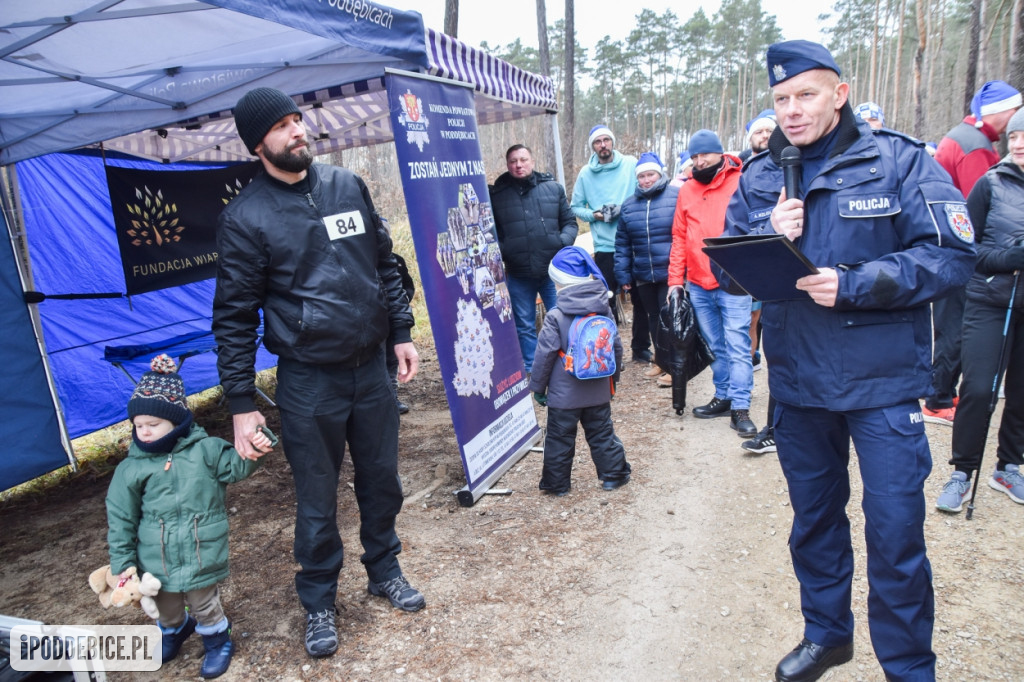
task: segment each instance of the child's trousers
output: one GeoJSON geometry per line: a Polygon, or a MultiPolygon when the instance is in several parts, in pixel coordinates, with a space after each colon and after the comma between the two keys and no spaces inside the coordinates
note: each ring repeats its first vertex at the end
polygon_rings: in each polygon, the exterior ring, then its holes
{"type": "Polygon", "coordinates": [[[582,425],[584,432],[599,479],[603,481],[617,481],[629,478],[631,468],[625,457],[623,444],[614,432],[609,402],[593,407],[566,409],[547,407],[547,429],[544,450],[543,470],[539,488],[553,492],[564,492],[569,490],[571,482],[571,470],[574,456],[578,425],[582,425]]]}
{"type": "Polygon", "coordinates": [[[207,587],[182,593],[160,591],[154,598],[160,614],[158,621],[167,628],[178,628],[185,620],[185,607],[187,603],[192,615],[198,620],[200,625],[211,626],[220,622],[226,618],[220,602],[218,584],[207,587]]]}

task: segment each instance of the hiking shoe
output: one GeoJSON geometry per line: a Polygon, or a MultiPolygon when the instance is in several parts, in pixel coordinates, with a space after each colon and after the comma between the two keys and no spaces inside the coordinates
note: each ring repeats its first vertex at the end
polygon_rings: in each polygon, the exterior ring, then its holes
{"type": "Polygon", "coordinates": [[[1004,472],[996,470],[988,483],[991,488],[1005,492],[1013,501],[1019,504],[1024,504],[1024,475],[1021,474],[1018,465],[1010,464],[1006,464],[1004,472]]]}
{"type": "Polygon", "coordinates": [[[157,621],[161,633],[162,649],[162,661],[167,662],[176,657],[185,641],[193,634],[198,623],[196,618],[191,615],[191,613],[186,612],[186,620],[176,629],[168,627],[157,621]]]}
{"type": "Polygon", "coordinates": [[[672,387],[672,375],[668,373],[664,373],[658,378],[656,383],[660,387],[672,387]]]}
{"type": "Polygon", "coordinates": [[[753,439],[745,441],[741,444],[741,448],[746,451],[757,454],[776,452],[777,448],[775,443],[773,429],[771,426],[766,425],[753,439]]]}
{"type": "Polygon", "coordinates": [[[955,407],[932,410],[924,406],[922,410],[924,421],[949,426],[953,425],[956,409],[955,407]]]}
{"type": "Polygon", "coordinates": [[[425,599],[421,593],[410,585],[404,576],[400,575],[392,579],[381,582],[368,581],[368,590],[371,595],[387,597],[395,608],[410,612],[422,609],[425,605],[425,599]]]}
{"type": "Polygon", "coordinates": [[[653,356],[650,350],[643,350],[641,351],[634,351],[632,356],[633,362],[640,363],[649,363],[653,361],[653,356]]]}
{"type": "Polygon", "coordinates": [[[714,397],[708,404],[693,408],[693,415],[699,418],[712,418],[726,416],[730,416],[731,406],[731,400],[714,397]]]}
{"type": "Polygon", "coordinates": [[[338,636],[336,622],[336,611],[334,607],[313,613],[308,613],[305,634],[305,647],[308,654],[313,657],[319,658],[334,654],[338,647],[338,636]]]}
{"type": "Polygon", "coordinates": [[[945,484],[941,493],[936,503],[936,508],[941,511],[953,513],[959,513],[962,509],[962,503],[970,490],[971,484],[967,473],[960,471],[954,471],[949,481],[945,484]]]}
{"type": "Polygon", "coordinates": [[[606,480],[602,482],[602,488],[606,491],[611,491],[619,488],[629,483],[630,478],[628,475],[623,478],[615,480],[606,480]]]}
{"type": "Polygon", "coordinates": [[[754,437],[758,434],[758,430],[756,426],[749,417],[749,410],[745,409],[731,410],[731,418],[730,427],[737,431],[739,436],[746,438],[754,437]]]}
{"type": "Polygon", "coordinates": [[[760,352],[755,352],[752,358],[752,367],[753,371],[756,371],[762,369],[761,355],[760,352]]]}
{"type": "Polygon", "coordinates": [[[661,368],[657,365],[652,363],[644,373],[645,378],[656,378],[661,376],[662,372],[661,368]]]}

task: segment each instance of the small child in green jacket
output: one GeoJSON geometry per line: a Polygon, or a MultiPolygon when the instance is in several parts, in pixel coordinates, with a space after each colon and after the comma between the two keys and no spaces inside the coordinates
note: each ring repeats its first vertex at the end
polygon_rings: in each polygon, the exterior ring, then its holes
{"type": "MultiPolygon", "coordinates": [[[[131,445],[126,459],[117,466],[106,496],[110,571],[123,577],[129,567],[155,575],[163,587],[155,598],[159,614],[157,623],[162,633],[163,662],[173,659],[193,630],[202,635],[206,654],[201,665],[201,677],[214,678],[227,671],[233,652],[229,622],[220,603],[217,585],[228,576],[228,519],[225,503],[226,485],[250,476],[258,465],[258,461],[242,459],[232,445],[221,439],[208,436],[203,428],[193,423],[182,382],[173,359],[161,354],[151,361],[151,370],[142,377],[126,408],[133,425],[131,445]]],[[[253,436],[253,445],[263,453],[272,449],[272,437],[262,433],[253,436]]]]}

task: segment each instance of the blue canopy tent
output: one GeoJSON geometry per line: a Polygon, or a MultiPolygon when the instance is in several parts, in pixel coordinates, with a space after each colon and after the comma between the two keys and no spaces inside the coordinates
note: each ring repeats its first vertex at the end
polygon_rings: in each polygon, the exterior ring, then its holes
{"type": "MultiPolygon", "coordinates": [[[[0,360],[14,384],[0,396],[0,409],[7,417],[0,424],[0,491],[75,460],[69,440],[121,420],[132,385],[120,370],[102,360],[106,345],[142,344],[209,329],[212,279],[126,298],[104,172],[104,164],[186,170],[194,163],[221,164],[252,160],[236,135],[230,109],[245,90],[263,84],[293,94],[315,139],[316,152],[392,141],[384,81],[385,69],[415,71],[461,82],[475,88],[479,122],[490,123],[557,111],[552,83],[424,27],[420,16],[363,0],[301,0],[277,4],[247,0],[43,0],[33,3],[5,3],[0,13],[0,164],[5,168],[4,217],[12,248],[0,248],[0,310],[4,310],[0,360]],[[23,291],[43,292],[28,304],[23,291]]],[[[213,352],[191,358],[181,372],[190,392],[218,384],[213,352]]],[[[262,367],[274,364],[273,356],[263,355],[262,367]]]]}

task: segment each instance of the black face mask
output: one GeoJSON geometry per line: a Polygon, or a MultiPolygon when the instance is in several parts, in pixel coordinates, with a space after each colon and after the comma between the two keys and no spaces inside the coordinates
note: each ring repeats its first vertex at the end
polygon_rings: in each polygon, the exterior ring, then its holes
{"type": "Polygon", "coordinates": [[[692,178],[702,184],[707,185],[711,182],[724,163],[724,156],[719,162],[712,166],[699,170],[696,169],[692,170],[692,178]]]}

